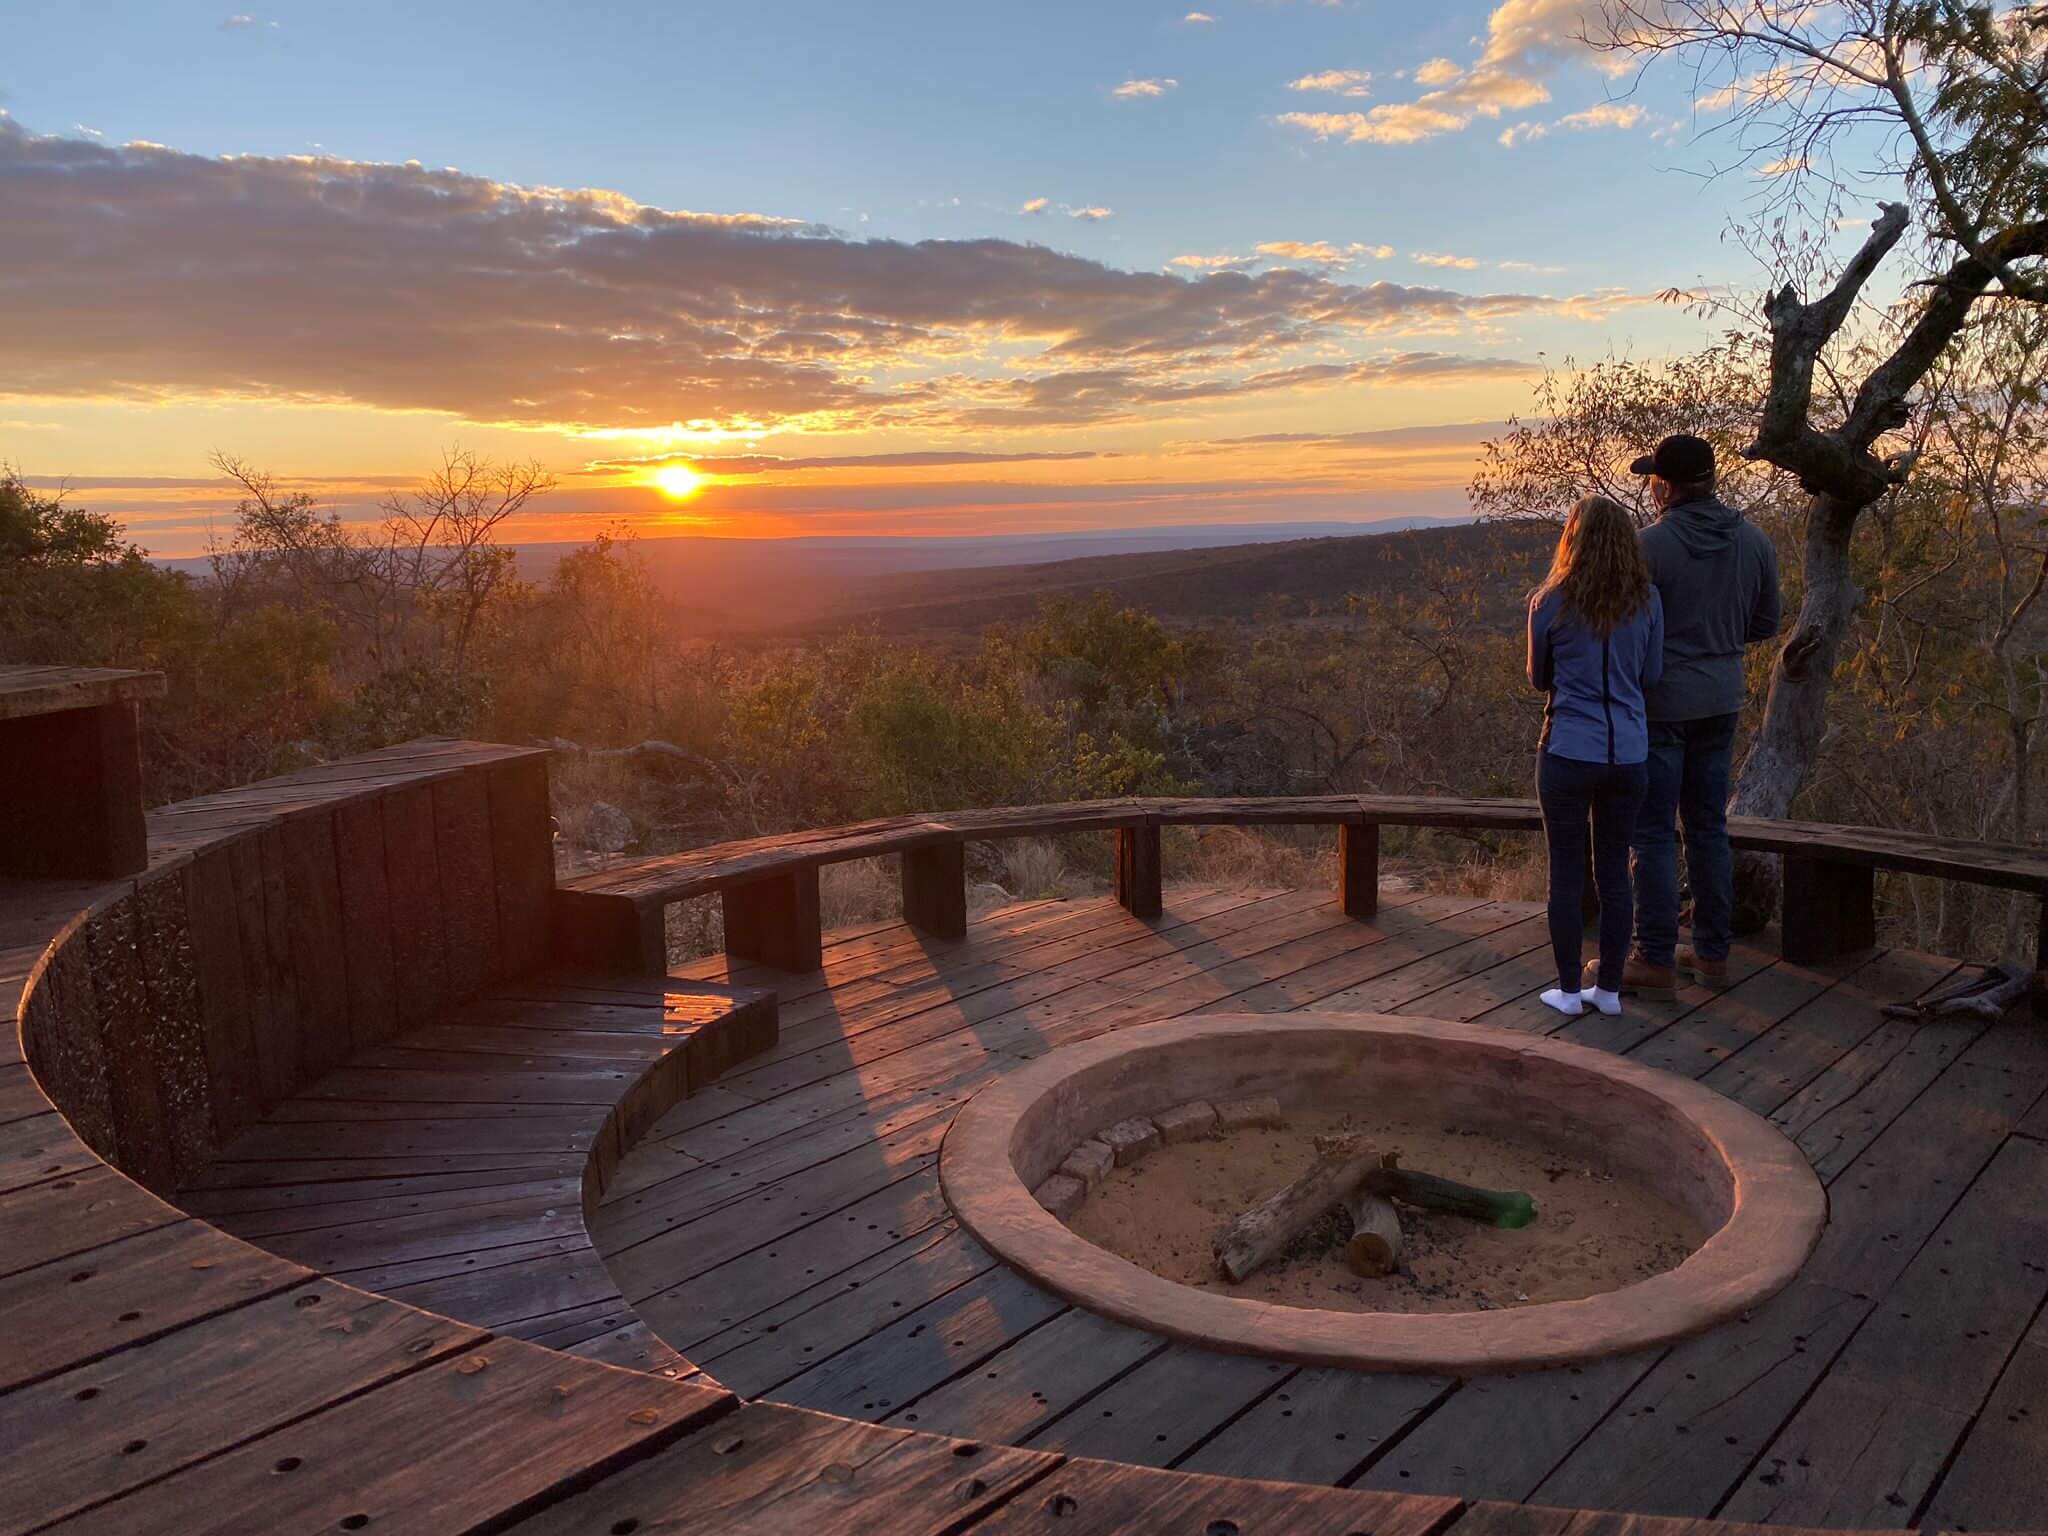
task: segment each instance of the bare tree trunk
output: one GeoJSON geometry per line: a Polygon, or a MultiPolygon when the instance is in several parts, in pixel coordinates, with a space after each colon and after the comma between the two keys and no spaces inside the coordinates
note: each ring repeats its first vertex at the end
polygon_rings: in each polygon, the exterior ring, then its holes
{"type": "MultiPolygon", "coordinates": [[[[1826,730],[1827,703],[1842,642],[1862,596],[1850,571],[1850,544],[1862,507],[1825,493],[1811,497],[1805,543],[1803,596],[1797,620],[1774,665],[1764,717],[1738,775],[1728,808],[1735,814],[1782,819],[1787,817],[1817,758],[1826,730]]],[[[1771,855],[1744,853],[1736,858],[1736,932],[1751,933],[1767,924],[1775,913],[1779,884],[1777,860],[1771,855]]]]}

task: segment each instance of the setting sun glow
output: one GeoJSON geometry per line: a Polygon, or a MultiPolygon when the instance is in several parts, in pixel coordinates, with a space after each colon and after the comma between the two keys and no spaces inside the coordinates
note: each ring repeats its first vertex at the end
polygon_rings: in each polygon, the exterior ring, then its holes
{"type": "Polygon", "coordinates": [[[662,467],[653,474],[652,482],[664,495],[673,500],[685,500],[692,496],[702,487],[702,476],[691,466],[684,464],[671,464],[662,467]]]}

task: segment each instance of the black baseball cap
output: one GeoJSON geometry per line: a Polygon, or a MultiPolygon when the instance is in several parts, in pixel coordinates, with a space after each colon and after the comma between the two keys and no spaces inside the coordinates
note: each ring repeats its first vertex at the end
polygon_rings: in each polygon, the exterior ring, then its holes
{"type": "Polygon", "coordinates": [[[1654,475],[1669,482],[1688,483],[1712,479],[1715,472],[1714,452],[1711,445],[1699,437],[1688,434],[1674,434],[1661,440],[1653,453],[1636,458],[1630,465],[1630,473],[1638,475],[1654,475]]]}

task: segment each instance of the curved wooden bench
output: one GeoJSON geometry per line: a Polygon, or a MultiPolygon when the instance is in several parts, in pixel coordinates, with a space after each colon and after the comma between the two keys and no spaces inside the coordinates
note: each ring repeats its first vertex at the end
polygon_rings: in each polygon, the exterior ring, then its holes
{"type": "Polygon", "coordinates": [[[502,985],[438,1022],[359,1053],[265,1113],[178,1192],[178,1204],[233,1234],[335,1279],[468,1323],[618,1365],[683,1377],[692,1367],[635,1318],[594,1249],[587,1225],[622,1155],[666,1111],[775,1042],[773,992],[615,977],[546,977],[502,985]]]}
{"type": "MultiPolygon", "coordinates": [[[[375,1075],[422,1069],[393,1051],[451,1049],[433,1029],[547,1032],[507,1010],[574,1011],[573,990],[626,992],[647,1020],[608,1034],[641,1039],[620,1069],[510,1041],[509,1065],[462,1063],[403,1158],[452,1157],[476,1166],[404,1176],[458,1180],[530,1151],[431,1145],[469,1120],[456,1079],[511,1075],[488,1092],[566,1094],[577,1124],[538,1131],[543,1151],[579,1180],[660,1096],[692,1081],[692,1053],[743,1047],[749,1028],[703,1029],[706,1018],[741,1018],[755,1000],[674,989],[693,1016],[652,1026],[652,989],[604,976],[535,984],[518,974],[542,955],[547,896],[545,770],[538,755],[474,744],[423,743],[170,809],[151,818],[148,866],[137,878],[95,883],[0,881],[0,1020],[0,1145],[0,1502],[0,1531],[613,1532],[682,1528],[740,1532],[1377,1532],[1384,1536],[1566,1536],[1609,1517],[1158,1472],[848,1422],[586,1360],[363,1291],[224,1233],[143,1187],[213,1186],[218,1146],[301,1163],[291,1187],[338,1195],[387,1144],[268,1146],[326,1122],[285,1107],[356,1101],[375,1075]],[[589,1086],[617,1069],[623,1109],[589,1086]]],[[[1639,1536],[1690,1536],[1727,1526],[1630,1518],[1639,1536]]]]}
{"type": "MultiPolygon", "coordinates": [[[[1541,810],[1534,800],[1375,796],[1328,796],[1239,799],[1128,799],[912,816],[762,838],[632,862],[562,882],[555,895],[554,918],[557,949],[567,959],[621,970],[659,973],[667,968],[662,914],[671,902],[715,892],[723,898],[727,952],[781,970],[813,970],[819,961],[818,868],[825,864],[887,854],[901,855],[903,917],[913,926],[936,937],[958,937],[965,928],[964,843],[1106,830],[1115,834],[1117,899],[1137,916],[1159,914],[1162,827],[1181,825],[1335,824],[1339,830],[1339,900],[1346,913],[1366,917],[1376,911],[1380,826],[1407,825],[1508,832],[1541,831],[1541,810]]],[[[1733,846],[1783,856],[1781,939],[1787,959],[1815,963],[1868,947],[1875,941],[1873,871],[1885,869],[2026,892],[2041,899],[2036,967],[2048,970],[2048,850],[1846,825],[1733,817],[1728,825],[1733,846]]]]}

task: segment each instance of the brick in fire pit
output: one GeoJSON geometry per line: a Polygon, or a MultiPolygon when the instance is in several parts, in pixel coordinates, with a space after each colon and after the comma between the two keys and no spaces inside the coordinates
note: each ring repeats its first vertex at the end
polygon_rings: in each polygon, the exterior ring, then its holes
{"type": "Polygon", "coordinates": [[[1063,1222],[1071,1217],[1083,1204],[1087,1191],[1080,1181],[1062,1174],[1054,1174],[1041,1183],[1034,1192],[1034,1196],[1047,1211],[1063,1222]]]}
{"type": "Polygon", "coordinates": [[[1278,1127],[1281,1123],[1281,1110],[1276,1097],[1268,1095],[1216,1101],[1215,1108],[1218,1118],[1218,1129],[1225,1132],[1250,1127],[1278,1127]]]}
{"type": "Polygon", "coordinates": [[[1159,1143],[1160,1135],[1159,1129],[1150,1119],[1134,1117],[1118,1123],[1099,1133],[1099,1139],[1109,1147],[1117,1165],[1122,1166],[1136,1161],[1148,1154],[1159,1143]]]}
{"type": "Polygon", "coordinates": [[[1115,1164],[1115,1154],[1104,1141],[1091,1139],[1082,1142],[1073,1149],[1057,1171],[1061,1174],[1077,1180],[1090,1191],[1115,1164]]]}
{"type": "Polygon", "coordinates": [[[1165,1143],[1171,1145],[1193,1140],[1209,1135],[1218,1125],[1218,1115],[1214,1106],[1205,1101],[1196,1101],[1181,1105],[1156,1115],[1154,1120],[1165,1143]]]}

